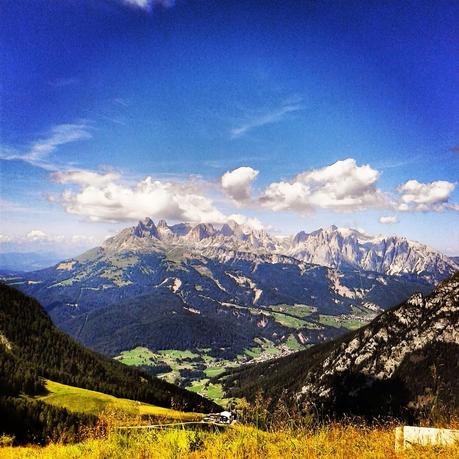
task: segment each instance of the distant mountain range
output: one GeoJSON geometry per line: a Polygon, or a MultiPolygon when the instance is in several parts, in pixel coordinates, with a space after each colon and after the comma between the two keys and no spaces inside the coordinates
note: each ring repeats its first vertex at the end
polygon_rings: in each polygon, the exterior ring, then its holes
{"type": "Polygon", "coordinates": [[[183,223],[170,226],[162,219],[157,225],[148,217],[135,227],[126,229],[105,243],[105,249],[115,251],[126,250],[130,251],[143,250],[150,250],[156,245],[177,246],[196,251],[205,256],[213,259],[226,260],[236,253],[250,253],[260,255],[273,254],[295,258],[300,261],[344,270],[349,269],[358,269],[392,275],[400,275],[425,279],[432,284],[447,277],[459,269],[457,262],[423,244],[397,236],[371,236],[354,229],[340,228],[334,226],[309,233],[302,231],[292,237],[276,237],[263,230],[254,230],[249,227],[232,222],[218,227],[210,224],[199,224],[195,226],[183,223]]]}
{"type": "MultiPolygon", "coordinates": [[[[40,300],[57,325],[93,349],[113,357],[140,347],[152,351],[171,349],[192,350],[199,356],[191,366],[195,376],[203,373],[203,362],[210,357],[218,367],[236,359],[239,363],[254,359],[262,360],[328,340],[366,323],[381,311],[400,303],[415,292],[429,293],[436,282],[449,276],[459,268],[454,261],[426,246],[397,237],[371,237],[355,230],[328,228],[308,234],[302,232],[293,237],[277,237],[233,222],[219,226],[208,224],[191,225],[184,223],[169,225],[163,220],[156,224],[148,218],[107,240],[104,244],[77,257],[65,260],[49,268],[16,276],[4,276],[5,281],[40,300]]],[[[173,378],[185,378],[190,372],[181,370],[173,378]]],[[[147,365],[155,366],[147,359],[147,365]]]]}
{"type": "Polygon", "coordinates": [[[432,294],[426,297],[416,294],[400,305],[378,316],[368,325],[341,338],[292,355],[268,362],[241,367],[222,377],[230,395],[253,399],[260,390],[272,400],[287,399],[316,414],[339,416],[352,414],[373,416],[390,415],[409,417],[415,415],[438,414],[457,413],[459,409],[459,292],[459,273],[439,285],[432,294]]]}

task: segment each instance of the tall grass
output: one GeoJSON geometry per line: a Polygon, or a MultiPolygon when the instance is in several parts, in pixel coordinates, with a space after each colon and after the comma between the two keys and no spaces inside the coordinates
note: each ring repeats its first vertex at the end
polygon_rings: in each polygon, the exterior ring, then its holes
{"type": "Polygon", "coordinates": [[[284,423],[277,426],[272,425],[269,430],[262,430],[253,425],[238,424],[223,431],[205,431],[201,429],[171,428],[147,431],[124,431],[117,428],[126,421],[122,415],[111,412],[104,414],[96,427],[87,432],[87,439],[81,443],[70,445],[55,443],[42,448],[38,447],[27,447],[15,448],[6,446],[0,449],[0,457],[7,459],[17,458],[64,459],[82,458],[95,459],[143,459],[147,458],[158,459],[223,459],[236,458],[247,459],[268,458],[272,459],[303,458],[369,459],[412,458],[459,458],[459,444],[448,448],[429,447],[409,449],[398,455],[394,452],[394,425],[368,426],[349,423],[331,423],[327,425],[309,425],[297,426],[284,423]]]}

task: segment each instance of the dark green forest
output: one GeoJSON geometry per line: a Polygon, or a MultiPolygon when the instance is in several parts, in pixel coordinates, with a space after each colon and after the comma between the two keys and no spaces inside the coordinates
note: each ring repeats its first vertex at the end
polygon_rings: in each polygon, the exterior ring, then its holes
{"type": "Polygon", "coordinates": [[[64,425],[70,427],[69,432],[77,432],[75,425],[91,421],[89,417],[70,414],[65,410],[51,407],[42,403],[19,397],[23,395],[36,395],[46,391],[41,378],[46,378],[65,384],[102,392],[119,397],[132,399],[160,406],[184,410],[205,412],[219,410],[217,405],[194,393],[186,391],[143,372],[104,357],[85,348],[67,335],[57,329],[41,306],[37,301],[6,285],[0,284],[0,419],[0,431],[16,435],[17,441],[44,441],[62,433],[64,425]],[[23,419],[23,423],[9,422],[5,419],[23,419]]]}

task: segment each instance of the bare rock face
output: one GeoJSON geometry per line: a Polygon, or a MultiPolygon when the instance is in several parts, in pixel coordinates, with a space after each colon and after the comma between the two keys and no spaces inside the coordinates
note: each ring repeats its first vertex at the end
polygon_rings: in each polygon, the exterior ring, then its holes
{"type": "MultiPolygon", "coordinates": [[[[384,313],[379,316],[368,325],[334,348],[319,365],[309,371],[296,397],[308,406],[330,406],[340,402],[344,381],[354,385],[347,387],[346,396],[351,395],[359,404],[359,392],[366,392],[373,385],[395,380],[400,381],[416,379],[416,369],[422,360],[432,356],[426,355],[426,349],[442,346],[453,351],[449,356],[439,355],[440,358],[453,359],[448,363],[459,369],[459,272],[450,279],[440,284],[432,294],[426,297],[420,294],[415,294],[398,307],[384,313]]],[[[456,388],[451,396],[451,403],[459,403],[459,395],[456,388]]]]}
{"type": "Polygon", "coordinates": [[[238,224],[234,221],[221,225],[201,223],[194,226],[184,223],[169,226],[165,220],[160,220],[156,226],[150,218],[146,218],[133,227],[124,230],[104,244],[107,249],[113,251],[156,251],[158,247],[169,249],[179,246],[184,247],[191,253],[195,252],[206,257],[227,260],[233,258],[246,258],[249,253],[252,260],[255,256],[270,257],[275,255],[283,259],[291,258],[301,262],[329,267],[340,271],[351,270],[361,270],[402,277],[408,280],[422,280],[429,284],[433,285],[450,276],[459,269],[459,265],[453,260],[425,245],[397,236],[370,236],[354,229],[340,228],[334,226],[309,233],[302,231],[293,237],[282,238],[271,235],[265,231],[238,224]]]}
{"type": "Polygon", "coordinates": [[[333,226],[326,229],[321,229],[311,233],[300,232],[293,238],[292,243],[286,250],[287,254],[303,261],[341,269],[350,268],[355,268],[392,275],[416,275],[424,278],[431,283],[435,283],[453,274],[459,267],[455,261],[432,249],[425,245],[397,236],[371,236],[356,230],[333,226]]]}
{"type": "Polygon", "coordinates": [[[447,280],[439,284],[432,294],[425,296],[417,293],[397,306],[379,315],[364,327],[328,342],[315,345],[308,349],[274,360],[234,369],[220,378],[227,395],[254,400],[261,392],[274,409],[277,402],[290,403],[313,415],[327,419],[354,416],[364,417],[370,420],[395,417],[410,422],[428,417],[435,413],[443,419],[450,415],[457,416],[459,409],[459,272],[447,280]]]}

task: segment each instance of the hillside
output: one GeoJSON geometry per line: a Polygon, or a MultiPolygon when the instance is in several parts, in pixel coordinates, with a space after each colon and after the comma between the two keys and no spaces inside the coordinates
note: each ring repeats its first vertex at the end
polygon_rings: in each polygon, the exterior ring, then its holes
{"type": "MultiPolygon", "coordinates": [[[[154,374],[187,387],[208,378],[204,370],[209,366],[221,369],[229,366],[281,356],[337,337],[368,322],[380,312],[403,301],[415,292],[430,293],[432,286],[428,278],[422,274],[425,268],[440,277],[445,276],[455,264],[441,255],[400,239],[396,249],[385,251],[386,265],[389,256],[399,266],[404,266],[401,272],[387,274],[373,264],[374,271],[362,270],[360,265],[314,260],[331,266],[324,266],[303,261],[304,253],[288,254],[291,249],[304,247],[305,238],[281,238],[234,223],[218,226],[203,224],[193,226],[186,224],[168,225],[164,220],[156,224],[148,218],[130,228],[126,228],[99,247],[49,268],[21,275],[4,276],[5,281],[39,300],[57,326],[91,349],[116,358],[143,347],[155,358],[146,358],[142,366],[154,374]],[[159,354],[165,351],[192,351],[192,361],[171,360],[159,354]],[[410,267],[401,261],[405,252],[418,261],[410,267]]],[[[310,235],[321,246],[313,248],[319,254],[324,248],[340,247],[343,230],[333,229],[321,232],[335,239],[310,235]]],[[[367,240],[366,245],[358,248],[358,252],[373,250],[372,260],[381,252],[381,244],[367,240]]],[[[346,240],[354,241],[356,233],[349,234],[346,240]]]]}
{"type": "MultiPolygon", "coordinates": [[[[61,383],[82,388],[99,391],[117,397],[132,399],[162,407],[201,412],[216,410],[218,406],[194,393],[189,392],[142,372],[101,356],[85,348],[55,327],[38,302],[10,287],[0,284],[0,385],[1,391],[0,410],[11,418],[15,416],[19,419],[25,415],[18,414],[24,412],[33,412],[36,419],[31,425],[41,429],[39,419],[43,419],[41,412],[48,411],[52,419],[70,418],[72,425],[77,422],[75,416],[66,412],[39,402],[32,403],[26,399],[18,398],[21,394],[38,395],[47,393],[42,378],[48,378],[61,383]]],[[[7,431],[16,427],[13,422],[1,422],[0,430],[7,431]]],[[[30,434],[25,431],[20,431],[19,438],[30,440],[30,434]]],[[[38,437],[47,430],[43,430],[34,434],[38,437]]],[[[18,421],[18,425],[24,428],[25,424],[18,421]]]]}
{"type": "Polygon", "coordinates": [[[48,380],[45,381],[46,394],[34,396],[36,399],[51,405],[64,408],[72,412],[80,413],[84,413],[97,416],[108,410],[116,410],[130,416],[146,418],[150,421],[159,422],[185,421],[200,420],[203,415],[199,413],[185,412],[144,403],[132,400],[116,397],[100,392],[67,385],[48,380]]]}
{"type": "Polygon", "coordinates": [[[427,297],[417,294],[398,306],[378,316],[368,325],[334,341],[273,361],[237,368],[220,377],[229,395],[247,397],[252,400],[260,389],[266,396],[276,400],[282,397],[287,400],[300,402],[304,409],[324,414],[338,415],[353,414],[374,416],[383,415],[410,416],[433,410],[459,412],[459,383],[457,377],[459,372],[459,273],[442,283],[427,297]]]}

